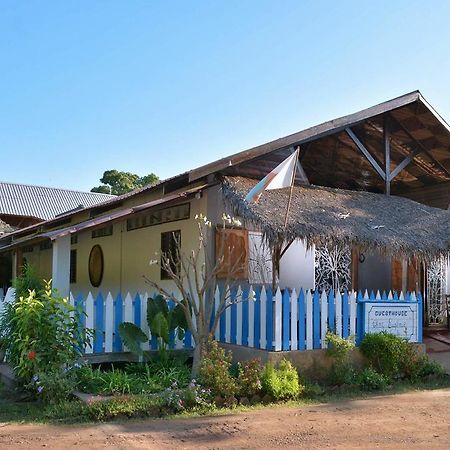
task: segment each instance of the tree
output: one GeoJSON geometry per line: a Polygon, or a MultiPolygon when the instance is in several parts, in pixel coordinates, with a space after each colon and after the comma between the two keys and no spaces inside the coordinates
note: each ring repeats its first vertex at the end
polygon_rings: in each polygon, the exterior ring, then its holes
{"type": "Polygon", "coordinates": [[[159,177],[153,173],[140,177],[139,175],[128,172],[118,171],[114,169],[112,170],[108,170],[104,172],[102,177],[100,180],[102,185],[92,188],[90,192],[104,193],[116,195],[121,195],[136,189],[147,185],[156,183],[159,179],[159,177]]]}
{"type": "MultiPolygon", "coordinates": [[[[232,297],[230,293],[233,289],[237,274],[242,271],[245,261],[244,254],[236,255],[233,246],[228,242],[226,233],[218,233],[215,260],[210,260],[209,251],[215,240],[211,222],[203,215],[196,216],[198,231],[198,246],[188,254],[182,251],[180,242],[173,234],[174,244],[174,251],[167,254],[162,254],[160,261],[154,260],[149,264],[159,264],[173,282],[179,292],[179,297],[171,294],[157,283],[144,276],[146,282],[167,300],[172,299],[184,312],[187,324],[195,343],[192,372],[193,377],[197,377],[202,357],[209,338],[213,336],[218,325],[221,314],[234,303],[240,302],[242,298],[232,297]],[[223,281],[223,289],[219,290],[220,293],[216,311],[214,307],[218,273],[223,274],[225,264],[227,274],[223,281]],[[234,260],[230,262],[230,255],[233,255],[234,260]]],[[[239,221],[227,215],[223,215],[223,228],[242,225],[239,221]]]]}

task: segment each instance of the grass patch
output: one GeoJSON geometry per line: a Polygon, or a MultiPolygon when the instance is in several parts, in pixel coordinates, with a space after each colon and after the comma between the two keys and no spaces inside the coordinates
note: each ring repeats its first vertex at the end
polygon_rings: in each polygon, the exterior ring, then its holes
{"type": "Polygon", "coordinates": [[[159,399],[146,395],[135,395],[121,396],[107,402],[87,405],[75,400],[62,402],[57,405],[44,406],[41,402],[30,402],[22,401],[18,396],[4,388],[0,388],[0,422],[33,423],[53,423],[57,424],[80,423],[88,423],[113,420],[121,420],[133,418],[164,417],[170,419],[225,415],[234,412],[246,412],[254,410],[259,410],[266,407],[309,406],[316,404],[333,403],[345,400],[363,399],[383,395],[397,394],[406,392],[450,388],[450,376],[445,375],[418,382],[402,381],[390,386],[383,391],[369,392],[356,389],[350,386],[342,386],[337,389],[310,390],[307,397],[296,400],[268,405],[261,404],[250,406],[239,405],[232,408],[203,407],[176,413],[164,406],[159,399]]]}

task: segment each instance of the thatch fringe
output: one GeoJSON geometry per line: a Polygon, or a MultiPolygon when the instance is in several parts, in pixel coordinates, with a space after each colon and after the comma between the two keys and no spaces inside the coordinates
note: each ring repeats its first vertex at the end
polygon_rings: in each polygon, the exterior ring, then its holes
{"type": "Polygon", "coordinates": [[[245,194],[256,184],[255,180],[239,177],[225,177],[222,182],[222,191],[224,199],[231,206],[233,213],[241,218],[246,226],[260,230],[270,245],[299,238],[305,240],[309,246],[313,245],[330,247],[338,245],[355,246],[364,251],[376,251],[382,254],[397,257],[418,257],[429,262],[441,256],[448,256],[450,248],[450,211],[425,206],[406,198],[358,191],[351,191],[314,186],[295,186],[287,226],[284,230],[284,221],[289,193],[287,189],[265,191],[257,204],[248,204],[245,200],[245,194]]]}

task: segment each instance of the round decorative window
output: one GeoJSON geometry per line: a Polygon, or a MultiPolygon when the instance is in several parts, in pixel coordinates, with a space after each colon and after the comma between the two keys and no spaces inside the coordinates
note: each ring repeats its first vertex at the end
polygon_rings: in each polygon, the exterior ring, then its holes
{"type": "Polygon", "coordinates": [[[104,261],[103,252],[100,245],[94,245],[91,250],[89,257],[89,262],[88,266],[90,283],[91,283],[93,287],[98,287],[101,283],[103,275],[104,265],[104,261]]]}

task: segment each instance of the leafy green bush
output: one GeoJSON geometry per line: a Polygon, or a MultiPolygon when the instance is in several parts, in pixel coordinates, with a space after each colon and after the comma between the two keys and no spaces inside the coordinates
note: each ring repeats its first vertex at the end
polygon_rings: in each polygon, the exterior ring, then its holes
{"type": "Polygon", "coordinates": [[[352,365],[348,363],[335,363],[331,368],[328,375],[327,383],[333,386],[349,386],[355,384],[356,371],[352,365]]]}
{"type": "Polygon", "coordinates": [[[251,397],[260,393],[262,389],[262,385],[261,380],[263,370],[260,359],[255,358],[238,364],[238,374],[237,381],[238,385],[239,395],[249,397],[251,397]]]}
{"type": "Polygon", "coordinates": [[[15,289],[15,298],[17,299],[28,296],[30,291],[41,292],[45,287],[45,282],[37,276],[35,272],[33,267],[29,264],[24,264],[22,267],[22,274],[15,279],[13,284],[15,289]]]}
{"type": "Polygon", "coordinates": [[[272,396],[276,400],[295,398],[302,392],[304,387],[300,385],[298,373],[291,363],[284,358],[278,365],[278,367],[274,367],[272,363],[267,363],[262,374],[262,388],[264,392],[272,396]]]}
{"type": "Polygon", "coordinates": [[[368,367],[363,370],[357,375],[356,382],[360,389],[368,391],[381,390],[387,386],[389,382],[389,378],[384,375],[377,372],[372,368],[368,367]]]}
{"type": "Polygon", "coordinates": [[[92,335],[92,331],[81,328],[79,324],[82,313],[71,306],[67,300],[59,296],[56,291],[51,289],[50,283],[46,281],[43,292],[29,291],[27,295],[16,299],[8,313],[8,322],[9,335],[7,344],[8,358],[17,377],[22,379],[25,383],[29,383],[35,374],[53,373],[63,370],[65,366],[71,366],[82,355],[82,350],[88,341],[88,337],[92,335]]]}
{"type": "Polygon", "coordinates": [[[419,379],[426,378],[432,376],[446,376],[446,370],[437,362],[429,360],[425,355],[422,360],[422,364],[418,371],[417,375],[419,379]]]}
{"type": "Polygon", "coordinates": [[[334,333],[328,331],[326,334],[326,340],[328,344],[327,353],[337,362],[341,363],[345,362],[349,355],[349,354],[355,347],[354,337],[345,338],[341,337],[334,333]]]}
{"type": "Polygon", "coordinates": [[[67,399],[75,389],[76,384],[75,375],[73,370],[69,370],[67,371],[63,371],[45,372],[41,374],[35,374],[27,387],[27,389],[35,392],[37,398],[41,399],[45,404],[57,404],[67,399]]]}
{"type": "Polygon", "coordinates": [[[349,361],[350,352],[355,349],[354,337],[343,338],[329,331],[326,334],[326,339],[328,344],[327,353],[334,361],[328,376],[330,384],[339,386],[344,385],[350,385],[354,383],[355,377],[355,371],[349,361]]]}
{"type": "Polygon", "coordinates": [[[383,332],[378,333],[367,333],[361,342],[360,349],[363,354],[368,360],[371,366],[378,372],[390,377],[398,377],[402,374],[405,363],[405,359],[409,357],[410,353],[409,343],[406,340],[389,333],[383,332]]]}
{"type": "Polygon", "coordinates": [[[428,358],[420,354],[416,348],[408,343],[406,340],[391,334],[384,332],[365,335],[360,347],[361,351],[368,360],[370,364],[376,371],[393,379],[406,378],[414,380],[421,376],[422,368],[427,365],[428,358]]]}
{"type": "Polygon", "coordinates": [[[217,342],[212,340],[208,340],[207,349],[202,358],[199,373],[199,378],[202,385],[211,390],[212,394],[218,396],[228,399],[234,396],[237,392],[237,385],[236,380],[230,375],[231,360],[232,356],[219,346],[217,342]]]}

